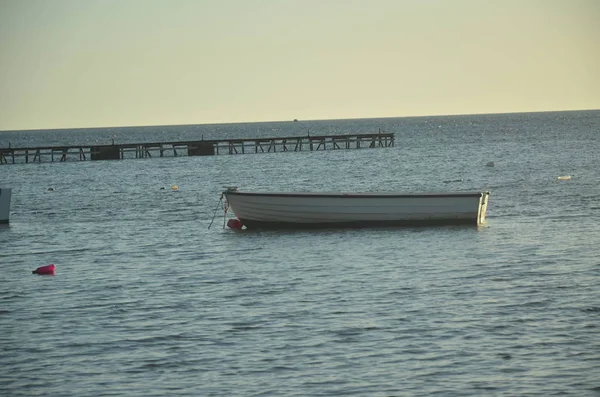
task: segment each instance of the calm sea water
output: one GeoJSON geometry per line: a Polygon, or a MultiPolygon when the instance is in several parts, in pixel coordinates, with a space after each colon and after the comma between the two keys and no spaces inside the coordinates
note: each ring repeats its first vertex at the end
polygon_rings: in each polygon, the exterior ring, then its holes
{"type": "Polygon", "coordinates": [[[312,396],[551,395],[600,396],[600,184],[598,152],[600,145],[600,111],[297,122],[47,131],[0,132],[0,147],[11,146],[179,140],[305,134],[307,130],[322,134],[385,131],[397,134],[394,148],[226,156],[159,158],[134,160],[0,165],[0,185],[13,188],[11,225],[0,230],[0,396],[312,396]],[[218,202],[223,185],[236,185],[246,190],[373,191],[402,191],[491,190],[487,227],[473,228],[382,229],[267,232],[236,232],[224,229],[218,202]],[[33,268],[53,262],[58,267],[55,277],[31,275],[33,268]]]}

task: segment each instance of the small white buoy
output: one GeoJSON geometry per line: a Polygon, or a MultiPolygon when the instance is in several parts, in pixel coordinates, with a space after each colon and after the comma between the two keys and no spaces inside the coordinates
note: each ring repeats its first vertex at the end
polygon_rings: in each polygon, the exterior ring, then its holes
{"type": "Polygon", "coordinates": [[[561,180],[570,180],[572,178],[571,175],[566,175],[568,176],[560,176],[556,179],[561,180]]]}

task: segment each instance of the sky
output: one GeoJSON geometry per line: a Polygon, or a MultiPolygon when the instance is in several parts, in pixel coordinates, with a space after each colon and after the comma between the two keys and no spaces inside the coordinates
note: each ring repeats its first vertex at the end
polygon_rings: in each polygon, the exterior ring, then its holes
{"type": "Polygon", "coordinates": [[[303,119],[307,120],[596,109],[600,109],[600,0],[581,0],[0,0],[0,130],[8,130],[225,123],[303,119]]]}

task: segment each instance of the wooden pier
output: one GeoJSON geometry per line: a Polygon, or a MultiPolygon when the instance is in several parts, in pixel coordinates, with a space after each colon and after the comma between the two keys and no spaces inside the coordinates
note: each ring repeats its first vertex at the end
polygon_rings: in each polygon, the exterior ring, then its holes
{"type": "Polygon", "coordinates": [[[0,148],[0,164],[82,161],[93,160],[117,160],[139,158],[189,156],[202,156],[228,154],[238,154],[310,151],[390,147],[394,147],[394,134],[378,132],[371,134],[329,135],[313,135],[286,137],[229,139],[170,142],[133,143],[119,144],[30,147],[18,147],[0,148]]]}

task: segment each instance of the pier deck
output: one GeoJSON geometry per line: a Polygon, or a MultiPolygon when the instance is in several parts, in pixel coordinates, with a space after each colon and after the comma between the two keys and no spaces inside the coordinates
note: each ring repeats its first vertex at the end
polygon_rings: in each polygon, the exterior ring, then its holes
{"type": "Polygon", "coordinates": [[[128,143],[123,144],[23,147],[0,148],[0,164],[55,162],[100,160],[116,160],[140,158],[188,156],[200,156],[230,154],[256,154],[260,153],[350,149],[389,147],[394,146],[394,134],[378,132],[371,134],[328,135],[311,135],[286,137],[230,139],[166,142],[128,143]]]}

